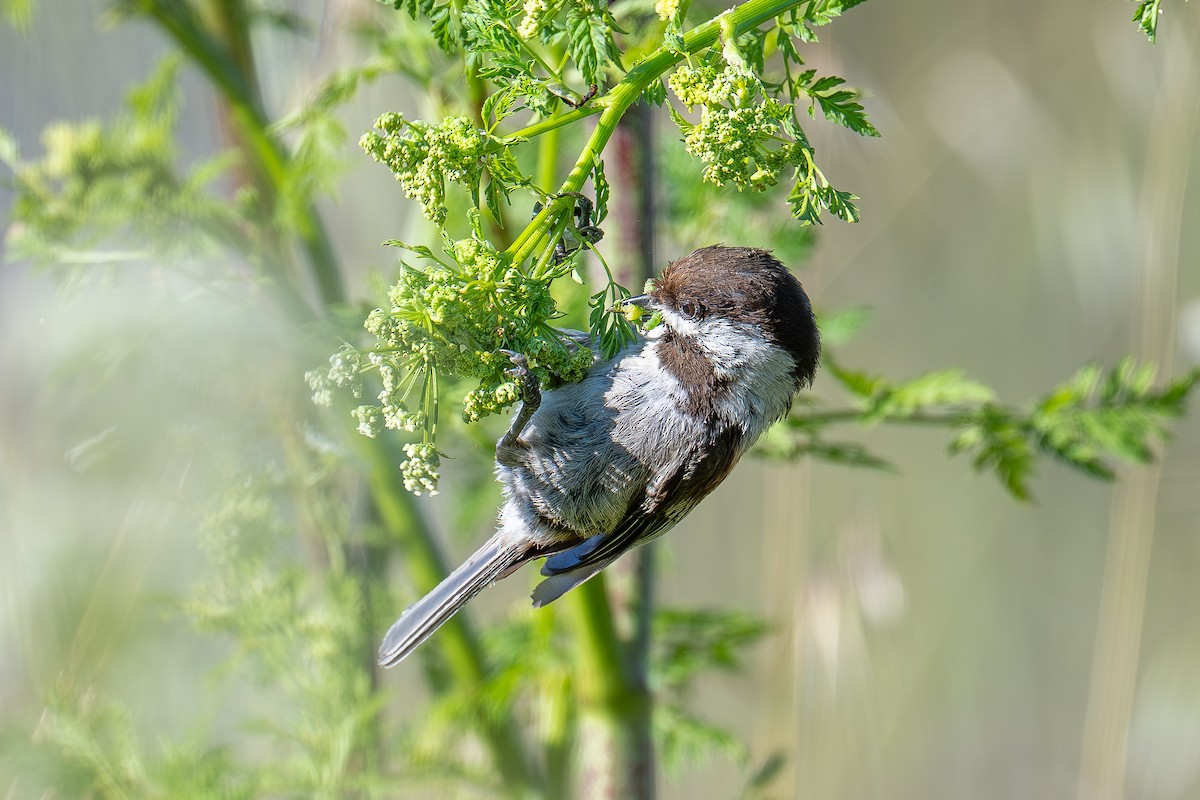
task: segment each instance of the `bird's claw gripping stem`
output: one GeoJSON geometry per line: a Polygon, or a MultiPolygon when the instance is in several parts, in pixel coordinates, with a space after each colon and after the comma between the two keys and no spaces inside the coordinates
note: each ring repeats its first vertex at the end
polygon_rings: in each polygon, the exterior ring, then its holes
{"type": "Polygon", "coordinates": [[[517,445],[519,436],[541,403],[540,385],[528,366],[528,362],[524,355],[510,350],[500,349],[499,351],[508,357],[514,366],[505,370],[505,374],[513,378],[519,387],[520,405],[507,432],[498,440],[496,448],[496,459],[501,463],[508,463],[511,459],[506,457],[517,445]]]}
{"type": "MultiPolygon", "coordinates": [[[[571,197],[576,200],[572,210],[572,222],[570,228],[564,231],[562,236],[555,245],[553,259],[556,264],[566,260],[571,254],[583,247],[595,244],[603,238],[605,232],[593,222],[595,204],[586,196],[580,192],[568,191],[549,196],[553,198],[571,197]]],[[[540,212],[543,206],[541,202],[535,202],[533,209],[534,217],[540,212]]]]}

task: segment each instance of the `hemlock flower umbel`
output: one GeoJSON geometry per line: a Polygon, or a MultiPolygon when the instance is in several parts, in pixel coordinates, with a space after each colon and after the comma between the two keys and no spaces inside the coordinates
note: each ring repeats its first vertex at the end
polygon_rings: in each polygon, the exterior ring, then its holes
{"type": "Polygon", "coordinates": [[[688,152],[704,164],[703,179],[720,187],[732,182],[740,189],[762,191],[779,183],[782,170],[800,161],[805,144],[794,139],[791,108],[778,100],[765,96],[762,81],[740,65],[729,63],[720,71],[713,64],[683,65],[667,80],[670,88],[689,110],[700,106],[701,120],[695,126],[675,114],[675,120],[685,135],[684,142],[688,152]]]}
{"type": "Polygon", "coordinates": [[[329,402],[331,386],[349,387],[359,399],[365,394],[364,377],[374,372],[379,389],[373,402],[360,405],[353,411],[359,433],[373,437],[387,429],[422,434],[422,441],[404,446],[408,458],[401,466],[407,490],[420,494],[436,492],[440,456],[434,443],[437,423],[437,388],[439,376],[479,379],[478,385],[464,396],[462,416],[469,423],[506,409],[519,399],[517,387],[504,372],[511,364],[500,348],[518,347],[541,382],[548,385],[578,381],[592,363],[592,351],[563,337],[550,323],[557,314],[548,286],[557,273],[536,278],[513,266],[507,256],[479,238],[469,238],[448,244],[446,261],[424,248],[413,249],[423,262],[419,266],[402,262],[399,278],[388,292],[388,305],[371,311],[363,326],[376,342],[362,349],[347,345],[331,358],[328,371],[307,374],[316,402],[329,402]]]}
{"type": "Polygon", "coordinates": [[[424,494],[434,495],[438,494],[437,485],[440,475],[440,455],[432,444],[422,443],[406,443],[403,448],[408,458],[400,464],[405,490],[417,496],[424,494]]]}
{"type": "Polygon", "coordinates": [[[378,130],[365,133],[360,139],[360,146],[376,160],[388,166],[401,184],[406,195],[421,202],[424,217],[440,225],[446,220],[445,181],[466,183],[473,193],[477,192],[490,137],[483,131],[475,127],[467,117],[459,116],[446,118],[436,125],[419,120],[408,120],[399,112],[388,112],[377,118],[374,127],[378,130]]]}

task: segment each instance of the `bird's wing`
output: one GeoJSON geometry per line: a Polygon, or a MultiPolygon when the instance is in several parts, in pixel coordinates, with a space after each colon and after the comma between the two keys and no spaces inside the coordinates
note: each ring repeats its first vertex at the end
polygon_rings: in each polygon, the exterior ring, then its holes
{"type": "Polygon", "coordinates": [[[575,547],[550,557],[542,568],[542,575],[553,576],[592,568],[584,579],[605,566],[627,550],[662,535],[686,515],[726,477],[741,455],[743,432],[734,426],[719,434],[711,448],[681,460],[674,470],[667,471],[651,482],[643,496],[634,498],[624,516],[611,532],[592,537],[575,547]]]}

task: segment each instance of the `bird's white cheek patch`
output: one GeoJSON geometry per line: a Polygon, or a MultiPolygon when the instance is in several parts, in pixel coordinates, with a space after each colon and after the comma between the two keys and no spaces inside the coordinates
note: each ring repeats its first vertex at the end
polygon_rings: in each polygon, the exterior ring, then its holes
{"type": "Polygon", "coordinates": [[[714,365],[715,374],[738,387],[718,400],[718,407],[727,419],[742,422],[752,441],[767,427],[786,411],[795,388],[793,376],[794,362],[784,350],[770,343],[753,327],[719,319],[706,321],[701,334],[696,340],[714,365]]]}
{"type": "Polygon", "coordinates": [[[669,308],[660,308],[664,325],[659,326],[656,330],[668,327],[677,333],[689,337],[698,337],[701,333],[701,322],[687,318],[669,308]]]}

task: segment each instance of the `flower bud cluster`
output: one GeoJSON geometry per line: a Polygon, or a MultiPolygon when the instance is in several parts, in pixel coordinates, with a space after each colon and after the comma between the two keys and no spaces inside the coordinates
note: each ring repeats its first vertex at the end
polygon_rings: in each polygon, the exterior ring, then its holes
{"type": "Polygon", "coordinates": [[[541,385],[580,380],[592,363],[593,351],[562,338],[549,324],[556,312],[548,281],[527,275],[484,240],[470,238],[450,243],[446,248],[451,258],[443,262],[424,250],[427,261],[419,266],[404,264],[397,282],[389,291],[387,306],[373,310],[363,325],[377,343],[362,351],[347,347],[330,359],[330,370],[307,374],[316,401],[328,404],[334,387],[349,387],[358,397],[363,394],[363,374],[375,371],[380,387],[374,402],[362,404],[353,412],[360,434],[373,437],[387,429],[422,434],[423,443],[405,446],[408,458],[402,466],[406,487],[416,493],[434,492],[437,480],[438,452],[434,443],[438,377],[475,378],[479,383],[464,397],[462,417],[470,423],[509,407],[520,399],[519,388],[505,372],[512,364],[501,348],[522,353],[541,385]]]}
{"type": "Polygon", "coordinates": [[[545,0],[525,0],[523,7],[524,16],[517,29],[517,35],[524,39],[530,40],[536,37],[547,17],[551,15],[558,10],[545,0]]]}
{"type": "Polygon", "coordinates": [[[665,22],[671,20],[678,12],[681,4],[681,0],[656,0],[655,5],[655,12],[659,19],[665,22]]]}
{"type": "Polygon", "coordinates": [[[446,220],[445,185],[447,181],[464,183],[473,190],[478,187],[489,137],[463,116],[446,118],[436,125],[420,120],[408,120],[399,112],[387,112],[375,121],[376,130],[365,133],[360,140],[360,146],[376,160],[388,166],[401,184],[406,196],[419,200],[426,218],[440,225],[446,220]]]}
{"type": "Polygon", "coordinates": [[[719,187],[731,182],[740,189],[764,190],[777,184],[784,169],[803,160],[804,145],[788,135],[787,125],[792,119],[792,108],[776,99],[766,96],[761,80],[742,65],[727,63],[722,70],[710,62],[694,66],[685,64],[669,77],[668,83],[673,92],[688,109],[700,108],[700,123],[693,125],[676,116],[684,136],[686,150],[705,164],[703,178],[719,187]]]}
{"type": "Polygon", "coordinates": [[[404,445],[404,451],[408,457],[400,466],[405,489],[416,496],[424,494],[436,495],[438,491],[437,486],[439,478],[440,455],[435,446],[428,443],[409,443],[404,445]]]}

